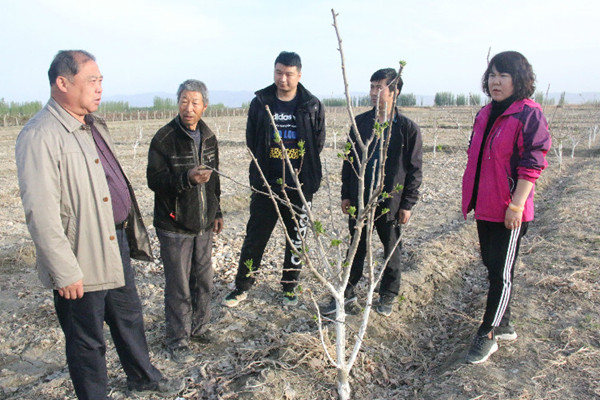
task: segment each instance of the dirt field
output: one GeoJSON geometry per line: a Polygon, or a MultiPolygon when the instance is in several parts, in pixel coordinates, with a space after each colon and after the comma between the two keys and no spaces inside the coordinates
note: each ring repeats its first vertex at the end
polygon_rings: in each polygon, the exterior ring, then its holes
{"type": "MultiPolygon", "coordinates": [[[[600,140],[588,134],[600,121],[600,109],[589,105],[548,111],[556,149],[563,142],[562,164],[554,152],[547,154],[550,164],[537,185],[536,218],[523,242],[515,272],[513,305],[514,323],[519,336],[517,342],[500,342],[500,348],[486,364],[475,366],[464,364],[464,356],[483,313],[486,290],[485,267],[480,263],[475,225],[471,217],[465,223],[460,213],[460,185],[474,110],[467,108],[432,109],[422,108],[404,110],[407,115],[421,125],[425,141],[424,176],[421,199],[404,234],[404,267],[401,302],[389,319],[373,313],[361,354],[352,372],[351,383],[355,399],[600,399],[600,140]],[[572,143],[577,143],[571,159],[572,143]]],[[[147,335],[154,363],[168,376],[186,381],[186,387],[179,399],[336,399],[335,372],[324,356],[313,319],[316,312],[306,294],[297,309],[287,309],[281,306],[280,271],[283,255],[283,237],[279,231],[269,243],[257,281],[246,302],[234,309],[222,309],[219,301],[231,289],[248,215],[247,169],[249,160],[244,145],[245,117],[206,118],[220,140],[221,169],[226,178],[222,178],[225,231],[214,240],[215,290],[212,305],[212,328],[217,341],[197,348],[197,361],[183,367],[168,360],[162,344],[164,324],[162,267],[157,256],[155,263],[135,263],[139,293],[144,307],[147,335]]],[[[19,127],[0,128],[0,204],[3,223],[0,228],[0,397],[7,399],[75,399],[64,358],[64,339],[56,318],[50,291],[41,287],[36,275],[34,249],[25,225],[16,176],[14,145],[19,127]]],[[[153,197],[145,182],[146,152],[153,133],[168,121],[109,122],[123,167],[133,183],[158,256],[158,244],[151,226],[153,197]]],[[[339,211],[340,161],[337,154],[348,126],[346,113],[328,113],[328,143],[323,155],[329,173],[314,201],[314,212],[328,218],[331,193],[336,228],[343,232],[347,223],[339,211]]],[[[125,380],[107,330],[110,387],[114,399],[125,399],[125,380]]],[[[322,297],[325,293],[308,271],[302,273],[302,285],[322,297]]],[[[349,318],[350,331],[358,320],[349,318]]]]}

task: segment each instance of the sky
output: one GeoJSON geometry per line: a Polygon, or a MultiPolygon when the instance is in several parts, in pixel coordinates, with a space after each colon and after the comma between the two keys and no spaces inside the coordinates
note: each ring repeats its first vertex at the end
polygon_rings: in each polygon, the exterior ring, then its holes
{"type": "Polygon", "coordinates": [[[344,52],[350,92],[368,92],[369,76],[377,69],[387,67],[397,68],[400,60],[406,61],[403,92],[429,96],[441,91],[481,94],[480,81],[487,64],[487,57],[506,50],[517,50],[527,57],[536,72],[538,90],[569,93],[600,92],[600,33],[598,29],[599,2],[595,0],[507,0],[503,1],[461,0],[328,1],[194,0],[37,0],[21,1],[1,0],[2,16],[0,50],[0,97],[7,101],[45,101],[49,98],[48,67],[59,49],[84,49],[94,54],[103,75],[103,97],[165,92],[174,94],[181,81],[190,78],[203,80],[211,91],[254,91],[272,83],[274,59],[281,50],[294,51],[300,54],[303,65],[301,82],[312,92],[322,97],[340,97],[344,91],[340,55],[331,10],[335,8],[344,52]]]}

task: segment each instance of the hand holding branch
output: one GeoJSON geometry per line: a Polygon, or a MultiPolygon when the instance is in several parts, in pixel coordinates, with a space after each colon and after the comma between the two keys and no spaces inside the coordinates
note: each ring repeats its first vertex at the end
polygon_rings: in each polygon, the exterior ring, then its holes
{"type": "Polygon", "coordinates": [[[191,183],[195,185],[202,184],[208,182],[213,171],[203,166],[197,166],[188,170],[188,178],[191,183]]]}

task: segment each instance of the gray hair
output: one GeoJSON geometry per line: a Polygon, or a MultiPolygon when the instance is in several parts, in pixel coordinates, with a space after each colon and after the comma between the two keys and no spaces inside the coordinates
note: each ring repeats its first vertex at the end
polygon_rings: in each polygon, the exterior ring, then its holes
{"type": "Polygon", "coordinates": [[[184,91],[200,92],[202,96],[204,106],[208,106],[209,100],[208,90],[205,84],[201,81],[193,79],[189,79],[181,83],[177,91],[177,102],[179,102],[181,96],[184,91]]]}
{"type": "Polygon", "coordinates": [[[95,61],[95,57],[87,51],[81,50],[60,50],[53,60],[48,71],[48,75],[51,86],[54,85],[58,76],[62,76],[72,81],[72,79],[79,71],[79,65],[91,60],[91,61],[95,61]]]}

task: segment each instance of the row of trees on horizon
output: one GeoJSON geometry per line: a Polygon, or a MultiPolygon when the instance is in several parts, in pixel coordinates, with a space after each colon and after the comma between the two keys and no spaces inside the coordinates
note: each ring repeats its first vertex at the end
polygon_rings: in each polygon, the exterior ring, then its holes
{"type": "MultiPolygon", "coordinates": [[[[177,111],[177,102],[172,98],[163,98],[155,96],[151,107],[131,107],[127,101],[106,101],[101,103],[98,112],[102,114],[158,111],[162,112],[177,111]]],[[[7,118],[16,118],[20,122],[29,118],[41,109],[43,105],[41,101],[21,102],[8,102],[0,97],[0,114],[4,119],[4,126],[7,125],[7,118]]],[[[451,92],[437,92],[434,97],[434,106],[482,106],[482,98],[480,94],[455,94],[451,92]]],[[[418,103],[416,95],[409,93],[400,95],[398,99],[398,105],[402,107],[423,107],[423,97],[418,103]]],[[[226,110],[244,108],[249,108],[249,102],[244,102],[241,107],[227,107],[223,103],[211,104],[208,108],[218,114],[214,115],[224,114],[226,110]]],[[[346,107],[346,99],[342,97],[332,97],[321,99],[326,107],[346,107]]],[[[549,97],[539,90],[533,97],[536,102],[543,105],[555,105],[555,99],[549,97]]],[[[351,99],[354,107],[371,106],[371,101],[368,95],[356,96],[351,99]]],[[[562,92],[557,106],[563,106],[567,104],[565,100],[565,92],[562,92]]],[[[599,105],[596,100],[585,104],[599,105]]],[[[487,103],[489,99],[483,99],[487,103]]]]}

